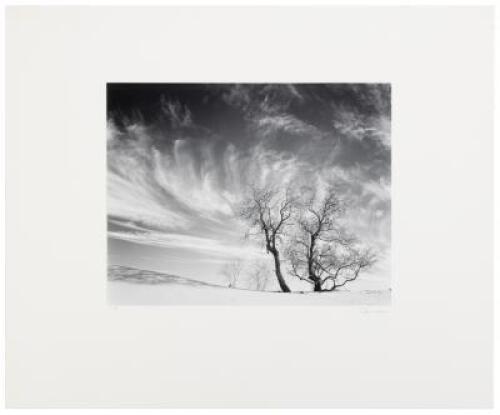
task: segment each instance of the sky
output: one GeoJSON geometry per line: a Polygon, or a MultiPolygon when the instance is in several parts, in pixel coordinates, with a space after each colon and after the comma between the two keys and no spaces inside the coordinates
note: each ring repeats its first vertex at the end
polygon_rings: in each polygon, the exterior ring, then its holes
{"type": "MultiPolygon", "coordinates": [[[[248,227],[236,216],[237,207],[248,191],[250,185],[264,186],[270,184],[280,187],[308,185],[320,191],[333,184],[341,197],[349,203],[344,223],[365,244],[374,248],[379,256],[373,269],[353,284],[356,289],[390,288],[391,182],[391,92],[389,84],[107,84],[107,178],[108,260],[110,265],[122,265],[163,272],[218,284],[224,284],[223,268],[226,264],[240,260],[248,272],[257,264],[270,265],[272,259],[255,239],[244,237],[248,227]]],[[[300,289],[301,283],[288,275],[286,280],[300,289]]]]}

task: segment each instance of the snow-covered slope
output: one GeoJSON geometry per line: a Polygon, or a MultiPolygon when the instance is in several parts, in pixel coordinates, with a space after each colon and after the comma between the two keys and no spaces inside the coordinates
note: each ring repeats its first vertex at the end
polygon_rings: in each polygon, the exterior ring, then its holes
{"type": "Polygon", "coordinates": [[[115,265],[110,265],[108,269],[108,281],[107,294],[109,303],[115,305],[391,305],[391,291],[366,290],[354,292],[347,289],[341,289],[331,292],[316,293],[312,292],[297,293],[261,292],[229,288],[210,284],[177,276],[162,273],[115,265]]]}

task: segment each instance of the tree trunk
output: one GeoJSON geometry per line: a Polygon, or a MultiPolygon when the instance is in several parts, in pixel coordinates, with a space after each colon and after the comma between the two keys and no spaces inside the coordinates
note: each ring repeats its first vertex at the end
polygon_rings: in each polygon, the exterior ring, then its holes
{"type": "Polygon", "coordinates": [[[316,242],[317,234],[315,233],[310,235],[310,239],[309,250],[307,260],[308,258],[308,266],[309,280],[313,282],[314,286],[314,292],[318,292],[322,291],[322,285],[320,277],[317,276],[314,271],[314,254],[316,242]]]}
{"type": "Polygon", "coordinates": [[[289,292],[291,291],[287,284],[286,283],[281,272],[279,253],[276,249],[272,249],[271,254],[273,255],[275,266],[275,273],[280,287],[283,292],[289,292]]]}

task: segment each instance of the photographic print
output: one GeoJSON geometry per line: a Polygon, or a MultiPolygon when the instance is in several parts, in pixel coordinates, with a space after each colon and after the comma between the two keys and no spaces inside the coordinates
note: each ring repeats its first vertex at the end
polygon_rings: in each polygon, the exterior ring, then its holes
{"type": "Polygon", "coordinates": [[[188,84],[108,83],[107,88],[107,171],[108,303],[121,305],[390,305],[391,299],[391,84],[188,84]]]}

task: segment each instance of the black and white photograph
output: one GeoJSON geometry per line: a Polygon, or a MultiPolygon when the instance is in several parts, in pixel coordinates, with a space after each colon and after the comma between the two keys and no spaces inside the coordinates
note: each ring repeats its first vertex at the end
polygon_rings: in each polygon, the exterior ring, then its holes
{"type": "Polygon", "coordinates": [[[174,410],[295,411],[301,413],[329,409],[352,413],[387,410],[490,409],[498,401],[494,386],[498,332],[494,331],[499,249],[495,250],[495,184],[500,147],[496,145],[495,38],[499,15],[493,5],[445,5],[336,5],[328,0],[312,6],[303,1],[253,5],[239,1],[184,5],[160,0],[148,5],[132,0],[125,5],[22,5],[5,7],[4,135],[5,139],[5,314],[4,392],[6,409],[122,410],[174,410]]]}
{"type": "Polygon", "coordinates": [[[107,162],[108,302],[120,305],[218,304],[335,305],[389,305],[391,293],[391,84],[128,84],[108,83],[107,88],[107,162]]]}

